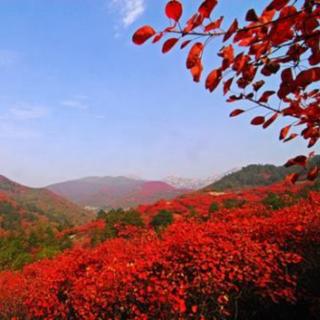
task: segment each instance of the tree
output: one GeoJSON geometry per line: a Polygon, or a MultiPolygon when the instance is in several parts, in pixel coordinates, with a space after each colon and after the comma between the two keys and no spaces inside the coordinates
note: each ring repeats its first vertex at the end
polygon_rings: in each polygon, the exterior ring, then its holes
{"type": "Polygon", "coordinates": [[[106,212],[102,209],[100,209],[97,213],[97,219],[106,219],[106,212]]]}
{"type": "Polygon", "coordinates": [[[152,220],[151,222],[151,226],[157,231],[161,230],[161,229],[165,228],[171,224],[172,224],[173,220],[173,214],[169,211],[165,210],[161,210],[152,220]]]}
{"type": "Polygon", "coordinates": [[[139,228],[144,226],[144,223],[141,216],[139,212],[135,210],[130,210],[126,211],[122,209],[111,209],[106,215],[105,222],[106,220],[106,224],[104,232],[104,239],[114,238],[118,235],[119,227],[120,229],[127,226],[134,226],[139,228]]]}
{"type": "MultiPolygon", "coordinates": [[[[180,49],[190,47],[187,57],[186,68],[190,71],[194,81],[199,82],[203,73],[204,65],[203,59],[205,51],[213,40],[218,38],[222,39],[222,46],[218,53],[222,63],[208,73],[205,82],[205,87],[212,93],[220,84],[228,103],[239,102],[249,104],[246,109],[234,109],[229,116],[233,117],[257,109],[265,112],[254,116],[251,121],[251,125],[260,126],[265,129],[282,116],[290,120],[280,132],[279,139],[284,142],[288,142],[300,136],[307,140],[309,149],[317,143],[320,136],[320,93],[316,85],[320,78],[320,49],[319,45],[320,37],[320,0],[272,0],[259,15],[254,9],[249,9],[245,17],[246,23],[242,27],[236,18],[226,30],[222,26],[224,17],[212,17],[219,0],[204,0],[190,18],[182,22],[183,6],[179,0],[170,0],[165,7],[165,15],[169,18],[170,24],[158,33],[152,26],[146,25],[138,29],[133,36],[133,42],[139,46],[151,38],[154,44],[166,36],[170,36],[163,43],[162,52],[167,53],[181,41],[180,49]],[[274,87],[268,89],[268,83],[272,83],[274,87]]],[[[306,169],[307,160],[313,156],[312,151],[309,156],[301,155],[289,160],[285,166],[298,165],[306,169]]],[[[308,179],[313,180],[318,176],[320,169],[317,165],[308,170],[308,179]]],[[[299,173],[292,173],[288,177],[291,182],[295,182],[299,178],[299,173]]]]}

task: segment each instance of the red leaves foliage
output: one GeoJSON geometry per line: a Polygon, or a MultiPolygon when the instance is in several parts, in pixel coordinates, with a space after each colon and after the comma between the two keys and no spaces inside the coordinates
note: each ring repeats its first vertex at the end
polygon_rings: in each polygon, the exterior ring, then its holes
{"type": "MultiPolygon", "coordinates": [[[[265,122],[263,127],[267,128],[270,124],[281,116],[294,118],[292,123],[297,122],[301,127],[300,136],[308,141],[308,147],[314,146],[320,138],[320,92],[316,89],[317,83],[320,79],[320,5],[318,1],[307,0],[291,4],[288,0],[274,0],[269,2],[260,15],[254,8],[248,10],[245,18],[247,22],[241,26],[236,18],[226,29],[222,27],[223,17],[214,17],[214,10],[218,4],[218,0],[206,0],[201,2],[200,7],[195,8],[195,12],[184,24],[180,20],[183,5],[177,1],[169,1],[166,8],[167,16],[180,23],[164,29],[163,33],[176,33],[184,41],[182,47],[195,41],[187,57],[187,67],[190,71],[194,81],[198,82],[205,67],[202,62],[202,56],[209,46],[212,39],[221,37],[222,48],[215,49],[221,58],[221,64],[214,67],[207,77],[204,86],[211,92],[215,90],[222,80],[224,84],[223,91],[224,95],[230,94],[226,102],[234,102],[238,100],[247,100],[256,107],[261,107],[278,114],[265,122]],[[259,99],[255,93],[264,85],[269,86],[259,99]],[[268,102],[272,94],[272,103],[268,102]],[[266,76],[269,82],[263,80],[266,76]]],[[[146,35],[140,36],[138,44],[142,43],[154,32],[150,31],[146,35]]],[[[290,137],[281,139],[287,141],[297,137],[298,133],[294,133],[290,137]]]]}
{"type": "Polygon", "coordinates": [[[152,318],[173,319],[186,319],[195,314],[200,318],[208,319],[213,316],[217,318],[233,318],[235,298],[245,291],[244,299],[253,294],[266,302],[283,300],[295,301],[296,274],[292,266],[302,263],[302,255],[306,241],[320,243],[319,233],[315,227],[320,228],[319,210],[320,198],[318,194],[311,194],[309,200],[303,200],[289,208],[268,212],[261,202],[267,191],[282,193],[285,187],[280,185],[267,189],[258,189],[235,194],[196,193],[184,196],[172,201],[161,201],[153,205],[140,206],[139,210],[148,222],[159,210],[168,210],[174,213],[176,220],[159,238],[151,229],[132,236],[130,240],[120,239],[109,240],[95,248],[74,248],[51,260],[45,260],[29,265],[20,273],[4,272],[0,274],[0,317],[22,319],[148,319],[152,318]],[[233,209],[224,208],[223,203],[229,199],[247,200],[246,205],[233,209]],[[220,209],[215,214],[210,213],[210,206],[214,201],[220,209]],[[197,216],[190,217],[190,207],[197,216]]]}

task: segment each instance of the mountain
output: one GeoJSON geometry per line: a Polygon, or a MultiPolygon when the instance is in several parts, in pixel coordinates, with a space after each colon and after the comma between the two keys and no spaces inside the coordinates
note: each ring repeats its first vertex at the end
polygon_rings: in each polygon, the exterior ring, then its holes
{"type": "Polygon", "coordinates": [[[148,181],[123,177],[89,177],[55,184],[46,187],[50,190],[80,205],[97,209],[100,208],[108,209],[115,208],[126,208],[136,206],[140,204],[148,204],[161,199],[171,199],[189,190],[183,189],[178,189],[164,182],[158,181],[148,181]]]}
{"type": "Polygon", "coordinates": [[[212,183],[217,180],[217,177],[213,177],[205,179],[190,178],[186,178],[174,176],[169,176],[165,178],[164,177],[163,181],[176,188],[186,189],[195,190],[200,189],[211,183],[212,183]]]}
{"type": "Polygon", "coordinates": [[[219,180],[224,176],[235,171],[237,169],[233,169],[223,174],[210,176],[210,177],[202,179],[194,178],[186,178],[175,176],[169,176],[163,179],[163,181],[176,188],[181,189],[198,190],[203,188],[213,183],[218,180],[219,180]]]}
{"type": "MultiPolygon", "coordinates": [[[[92,217],[92,213],[79,207],[75,204],[52,192],[44,188],[31,188],[20,184],[0,175],[0,193],[2,196],[2,201],[0,197],[0,209],[4,206],[8,207],[7,202],[12,208],[8,211],[13,212],[15,207],[17,212],[21,212],[28,215],[30,219],[41,218],[54,223],[62,225],[70,225],[82,223],[89,221],[92,217]]],[[[0,213],[2,213],[7,210],[2,210],[0,213]]]]}
{"type": "MultiPolygon", "coordinates": [[[[246,188],[250,188],[260,186],[267,186],[279,182],[285,178],[289,174],[295,172],[301,172],[301,167],[294,166],[294,167],[287,168],[283,166],[277,166],[269,164],[262,165],[260,164],[253,164],[245,167],[235,172],[226,175],[219,180],[211,184],[204,188],[205,191],[215,190],[214,191],[234,190],[246,188]]],[[[320,164],[320,156],[318,155],[312,158],[309,162],[308,167],[312,167],[320,164]]],[[[304,173],[301,177],[304,179],[304,173]]]]}

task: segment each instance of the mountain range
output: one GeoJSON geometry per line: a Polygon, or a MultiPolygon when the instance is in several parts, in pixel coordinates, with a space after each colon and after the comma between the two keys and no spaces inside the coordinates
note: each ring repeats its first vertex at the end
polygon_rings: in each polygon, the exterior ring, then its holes
{"type": "MultiPolygon", "coordinates": [[[[214,182],[205,187],[203,190],[208,191],[217,191],[236,190],[255,187],[263,186],[267,186],[284,180],[286,176],[292,173],[296,172],[301,173],[300,180],[306,180],[306,170],[298,166],[295,166],[287,168],[284,166],[278,166],[267,164],[253,164],[244,167],[234,172],[227,174],[217,181],[214,182]]],[[[315,166],[320,166],[320,155],[316,155],[310,160],[308,164],[308,168],[311,168],[315,166]]]]}
{"type": "Polygon", "coordinates": [[[234,172],[238,170],[239,169],[233,169],[221,174],[213,175],[207,178],[186,178],[175,176],[169,176],[163,179],[163,181],[174,187],[179,189],[198,190],[203,188],[223,178],[224,176],[234,172]]]}
{"type": "Polygon", "coordinates": [[[32,188],[22,185],[3,176],[0,176],[0,226],[3,229],[13,229],[7,226],[22,227],[20,226],[25,222],[32,224],[33,221],[41,220],[61,226],[69,226],[84,223],[90,221],[93,217],[92,213],[75,204],[45,188],[32,188]]]}
{"type": "Polygon", "coordinates": [[[165,182],[159,181],[148,181],[124,177],[110,177],[89,177],[53,184],[47,187],[49,190],[74,202],[81,206],[93,209],[103,208],[104,209],[133,207],[142,204],[149,204],[161,199],[171,199],[189,191],[188,189],[184,189],[176,188],[165,182]]]}

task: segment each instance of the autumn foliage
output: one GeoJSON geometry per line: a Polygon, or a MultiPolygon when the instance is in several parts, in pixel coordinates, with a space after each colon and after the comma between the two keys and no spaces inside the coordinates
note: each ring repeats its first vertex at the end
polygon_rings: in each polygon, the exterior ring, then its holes
{"type": "MultiPolygon", "coordinates": [[[[262,12],[258,13],[253,9],[249,9],[244,18],[245,22],[241,24],[238,17],[229,25],[224,24],[224,17],[215,16],[215,9],[218,4],[218,0],[204,0],[195,10],[194,14],[190,17],[183,18],[183,3],[177,0],[170,0],[165,7],[165,14],[170,24],[158,32],[151,26],[144,26],[137,30],[133,37],[133,42],[140,45],[152,37],[153,44],[165,37],[162,47],[162,52],[166,53],[179,44],[181,49],[188,48],[186,67],[190,72],[194,81],[199,82],[203,74],[205,66],[205,54],[207,50],[216,51],[221,60],[220,64],[213,67],[208,65],[205,78],[205,88],[211,92],[220,86],[229,103],[240,102],[242,106],[231,112],[230,116],[234,117],[246,112],[251,112],[256,109],[261,111],[259,115],[252,116],[251,124],[265,128],[269,127],[274,121],[283,117],[288,118],[288,124],[281,130],[279,138],[284,142],[290,141],[300,136],[306,140],[309,148],[313,147],[317,142],[320,136],[320,110],[319,106],[320,94],[317,83],[320,79],[320,30],[319,26],[320,18],[320,2],[316,0],[293,1],[287,0],[274,0],[267,4],[262,12]],[[215,40],[219,39],[222,43],[220,50],[216,50],[217,46],[215,40]]],[[[318,175],[319,168],[315,167],[310,170],[308,177],[312,180],[318,175]]],[[[305,162],[293,160],[289,164],[298,164],[305,168],[305,162]]],[[[292,181],[296,180],[298,175],[288,177],[292,181]]]]}
{"type": "MultiPolygon", "coordinates": [[[[146,224],[151,224],[138,232],[134,229],[122,229],[117,238],[108,240],[93,248],[77,246],[51,260],[47,259],[28,265],[20,272],[0,272],[0,319],[232,319],[255,319],[268,306],[293,305],[304,297],[306,288],[301,284],[306,273],[311,280],[312,268],[318,268],[319,264],[314,264],[309,247],[317,248],[320,244],[320,197],[318,193],[312,192],[306,196],[300,197],[301,190],[297,186],[288,190],[284,184],[242,192],[217,195],[211,192],[190,194],[171,201],[159,201],[153,205],[141,206],[138,209],[146,224]],[[154,232],[151,223],[160,211],[173,213],[173,223],[159,233],[154,232]],[[277,210],[264,200],[269,191],[281,196],[283,206],[277,210]]],[[[311,306],[318,305],[313,294],[311,306]]],[[[89,224],[87,229],[91,231],[95,224],[89,224]]],[[[84,227],[78,230],[81,234],[85,231],[84,227]]],[[[104,226],[98,223],[100,229],[104,226]]]]}

